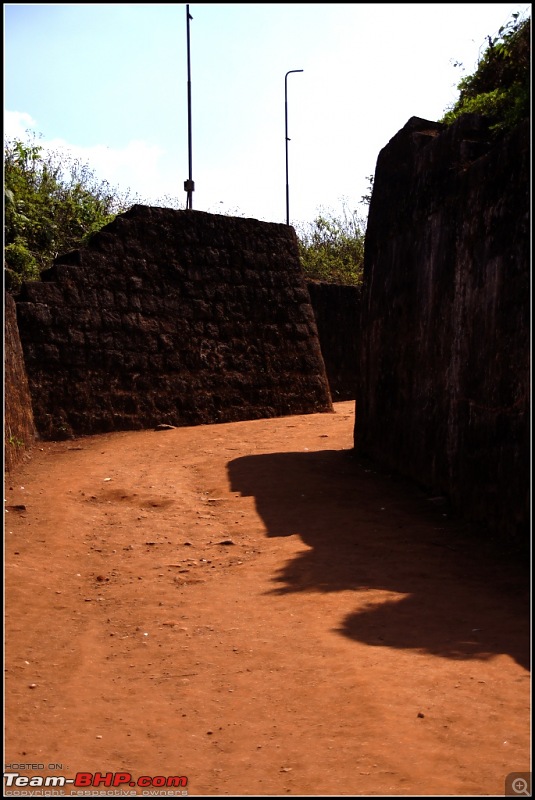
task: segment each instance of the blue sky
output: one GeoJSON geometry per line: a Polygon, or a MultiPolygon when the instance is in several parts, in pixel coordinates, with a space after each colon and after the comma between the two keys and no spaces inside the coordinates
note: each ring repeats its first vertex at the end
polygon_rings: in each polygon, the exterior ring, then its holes
{"type": "MultiPolygon", "coordinates": [[[[426,4],[190,4],[194,209],[245,216],[276,222],[286,221],[284,77],[289,70],[302,69],[302,73],[288,76],[288,107],[290,215],[292,224],[311,222],[320,209],[358,208],[380,151],[412,115],[436,121],[459,95],[456,87],[461,77],[474,71],[488,35],[494,35],[515,11],[531,14],[531,4],[482,3],[426,4]]],[[[93,168],[98,177],[148,203],[185,207],[184,180],[188,177],[186,4],[9,4],[4,4],[4,134],[23,137],[27,128],[39,133],[42,146],[68,150],[93,168]]]]}

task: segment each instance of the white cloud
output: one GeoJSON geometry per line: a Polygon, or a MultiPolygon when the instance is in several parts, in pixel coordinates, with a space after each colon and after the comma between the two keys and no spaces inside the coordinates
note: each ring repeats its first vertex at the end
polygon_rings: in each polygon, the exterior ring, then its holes
{"type": "Polygon", "coordinates": [[[160,147],[141,140],[132,140],[119,149],[100,144],[88,146],[82,146],[70,143],[60,138],[46,140],[38,131],[38,124],[27,112],[6,111],[4,117],[4,136],[9,139],[17,138],[23,140],[38,139],[38,144],[46,151],[65,153],[69,158],[89,167],[99,180],[106,181],[112,186],[125,193],[129,191],[142,202],[155,202],[167,195],[176,194],[176,188],[179,184],[176,168],[169,164],[164,150],[160,147]]]}
{"type": "Polygon", "coordinates": [[[36,122],[28,113],[15,111],[6,111],[4,115],[4,137],[10,139],[24,139],[31,138],[28,133],[28,130],[35,131],[36,122]]]}
{"type": "Polygon", "coordinates": [[[81,146],[71,144],[60,138],[42,142],[44,149],[55,151],[64,151],[76,160],[88,165],[101,180],[106,180],[112,186],[118,187],[123,191],[130,190],[143,201],[154,200],[167,190],[166,174],[166,168],[164,163],[165,151],[159,147],[140,140],[129,141],[123,148],[115,148],[104,145],[81,146]]]}
{"type": "MultiPolygon", "coordinates": [[[[186,196],[182,186],[188,173],[178,151],[172,152],[143,140],[132,140],[118,148],[99,144],[88,146],[73,144],[61,138],[47,139],[38,132],[39,124],[26,112],[5,111],[5,134],[7,138],[34,139],[46,151],[66,154],[65,162],[74,161],[89,167],[99,181],[105,181],[122,196],[129,195],[129,201],[178,208],[185,208],[186,196]]],[[[196,188],[193,198],[193,207],[198,210],[249,217],[276,222],[286,221],[283,147],[275,151],[268,137],[263,137],[263,158],[258,157],[258,147],[252,147],[241,152],[239,160],[234,162],[230,181],[227,165],[218,166],[202,153],[194,159],[194,176],[196,188]]],[[[321,176],[309,166],[323,164],[317,149],[317,142],[306,142],[311,133],[302,133],[302,142],[297,135],[291,155],[291,220],[297,224],[298,220],[313,220],[321,206],[340,208],[342,196],[354,196],[359,177],[363,185],[356,193],[358,199],[365,189],[364,176],[373,172],[373,162],[357,168],[346,155],[343,170],[323,170],[321,176]]],[[[294,127],[298,130],[298,117],[294,116],[294,127]]]]}

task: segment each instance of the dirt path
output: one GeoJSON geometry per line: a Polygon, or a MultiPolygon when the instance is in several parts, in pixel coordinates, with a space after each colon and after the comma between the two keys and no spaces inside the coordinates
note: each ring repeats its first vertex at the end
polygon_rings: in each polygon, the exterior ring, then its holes
{"type": "MultiPolygon", "coordinates": [[[[354,402],[336,404],[334,413],[157,431],[119,433],[38,445],[31,458],[6,479],[5,763],[44,765],[44,769],[14,770],[23,775],[128,772],[133,776],[187,776],[189,795],[503,795],[506,774],[530,769],[529,585],[519,567],[472,541],[468,529],[450,518],[441,503],[397,479],[377,473],[351,456],[354,402]]],[[[181,790],[151,789],[151,793],[180,794],[181,790]]],[[[125,786],[121,793],[149,791],[125,786]]]]}

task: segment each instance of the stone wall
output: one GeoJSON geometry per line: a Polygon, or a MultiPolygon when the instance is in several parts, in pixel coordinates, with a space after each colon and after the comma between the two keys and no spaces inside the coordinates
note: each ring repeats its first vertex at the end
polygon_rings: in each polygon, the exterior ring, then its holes
{"type": "Polygon", "coordinates": [[[37,428],[44,439],[170,424],[179,426],[328,411],[333,410],[308,289],[300,267],[295,230],[284,225],[190,211],[135,206],[94,236],[86,247],[57,259],[52,269],[42,274],[43,282],[24,284],[17,300],[18,320],[37,428]]]}
{"type": "Polygon", "coordinates": [[[309,281],[308,288],[317,324],[321,348],[325,364],[328,380],[333,401],[345,401],[355,399],[358,368],[358,328],[360,313],[361,287],[322,282],[309,281]]]}
{"type": "Polygon", "coordinates": [[[25,451],[35,443],[36,433],[33,416],[32,407],[24,361],[17,324],[16,309],[15,301],[11,295],[6,293],[5,297],[4,314],[4,437],[5,468],[8,472],[20,461],[25,451]]]}
{"type": "Polygon", "coordinates": [[[529,122],[492,145],[483,118],[470,114],[449,128],[413,117],[379,154],[367,227],[355,433],[356,450],[446,496],[463,515],[509,537],[523,537],[529,525],[530,481],[529,435],[530,359],[530,153],[529,122]]]}

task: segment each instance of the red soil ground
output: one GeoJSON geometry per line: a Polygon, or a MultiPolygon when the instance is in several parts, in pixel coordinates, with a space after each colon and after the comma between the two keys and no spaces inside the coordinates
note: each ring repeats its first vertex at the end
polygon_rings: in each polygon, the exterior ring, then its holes
{"type": "Polygon", "coordinates": [[[506,775],[530,770],[529,578],[524,567],[449,515],[446,506],[407,483],[356,460],[352,451],[354,402],[335,404],[335,413],[166,430],[118,433],[37,445],[28,459],[7,476],[5,568],[5,763],[44,766],[44,770],[18,769],[23,776],[129,771],[133,783],[141,776],[187,776],[189,795],[503,795],[506,775]]]}

